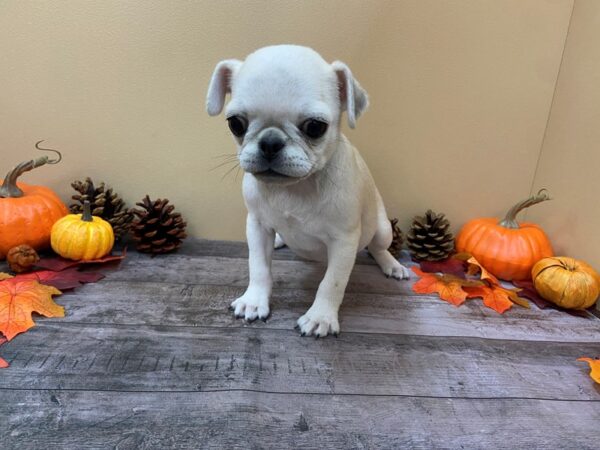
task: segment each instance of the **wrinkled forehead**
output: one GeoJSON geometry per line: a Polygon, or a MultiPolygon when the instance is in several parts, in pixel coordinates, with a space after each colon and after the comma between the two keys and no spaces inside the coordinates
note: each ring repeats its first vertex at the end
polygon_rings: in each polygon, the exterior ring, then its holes
{"type": "Polygon", "coordinates": [[[298,59],[283,59],[279,60],[249,57],[236,74],[232,82],[232,99],[227,108],[227,114],[240,111],[250,115],[317,115],[332,120],[332,116],[338,108],[339,99],[337,83],[337,77],[329,65],[324,62],[298,59]]]}

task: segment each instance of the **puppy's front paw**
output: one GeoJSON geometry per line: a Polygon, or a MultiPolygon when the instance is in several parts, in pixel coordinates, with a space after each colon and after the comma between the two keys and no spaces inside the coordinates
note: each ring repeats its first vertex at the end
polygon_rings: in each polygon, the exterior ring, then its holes
{"type": "Polygon", "coordinates": [[[316,337],[323,337],[329,334],[338,335],[340,331],[337,312],[328,308],[320,308],[313,305],[305,314],[298,319],[297,324],[303,336],[312,334],[316,337]]]}
{"type": "Polygon", "coordinates": [[[234,312],[235,318],[243,318],[248,321],[252,321],[259,319],[266,321],[270,313],[268,297],[267,296],[246,292],[246,293],[231,303],[231,308],[234,312]]]}
{"type": "Polygon", "coordinates": [[[381,268],[383,272],[387,277],[391,277],[399,280],[406,279],[410,279],[410,272],[407,268],[397,261],[398,260],[393,259],[390,263],[383,266],[381,268]]]}

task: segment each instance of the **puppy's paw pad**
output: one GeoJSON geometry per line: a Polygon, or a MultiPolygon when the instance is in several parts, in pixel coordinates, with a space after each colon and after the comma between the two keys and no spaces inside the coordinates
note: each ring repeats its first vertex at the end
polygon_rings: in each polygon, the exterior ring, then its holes
{"type": "Polygon", "coordinates": [[[337,314],[333,312],[325,313],[321,313],[309,310],[309,311],[298,319],[297,324],[300,330],[302,336],[308,336],[313,335],[316,337],[324,337],[329,334],[338,335],[340,330],[337,314]]]}
{"type": "Polygon", "coordinates": [[[233,309],[235,318],[242,318],[250,322],[257,319],[266,320],[270,313],[268,302],[268,299],[249,295],[244,295],[231,303],[230,309],[233,309]]]}

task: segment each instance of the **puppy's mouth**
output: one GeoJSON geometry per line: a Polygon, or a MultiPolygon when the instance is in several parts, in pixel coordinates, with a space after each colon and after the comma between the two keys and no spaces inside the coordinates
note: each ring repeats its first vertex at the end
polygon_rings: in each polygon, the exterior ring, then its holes
{"type": "Polygon", "coordinates": [[[263,178],[270,178],[274,179],[279,178],[295,178],[288,175],[286,175],[269,168],[269,169],[259,172],[255,172],[254,175],[263,178]]]}

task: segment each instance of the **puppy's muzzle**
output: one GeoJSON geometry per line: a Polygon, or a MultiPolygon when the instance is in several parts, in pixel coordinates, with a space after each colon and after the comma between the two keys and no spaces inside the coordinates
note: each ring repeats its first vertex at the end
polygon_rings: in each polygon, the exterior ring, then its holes
{"type": "Polygon", "coordinates": [[[268,130],[260,139],[258,144],[262,157],[267,161],[271,161],[275,159],[279,153],[285,146],[285,142],[282,138],[276,131],[272,130],[268,130]]]}

